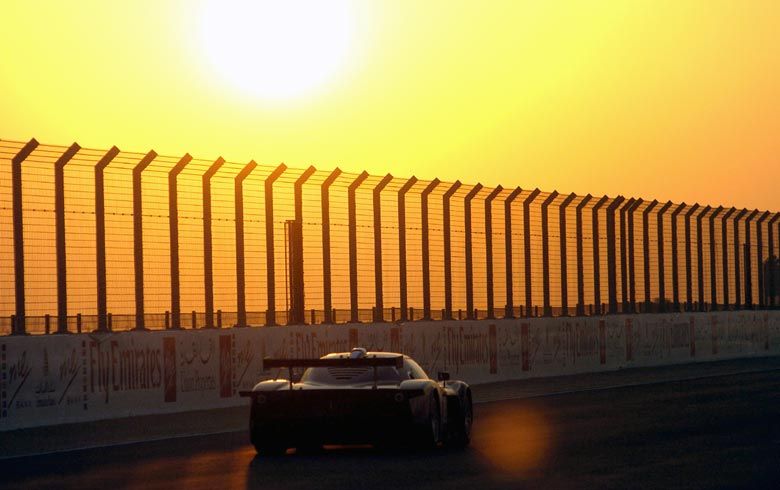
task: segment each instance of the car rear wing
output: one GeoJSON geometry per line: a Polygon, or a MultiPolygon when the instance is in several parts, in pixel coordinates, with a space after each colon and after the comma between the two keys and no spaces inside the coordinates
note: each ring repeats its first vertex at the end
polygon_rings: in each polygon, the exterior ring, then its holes
{"type": "MultiPolygon", "coordinates": [[[[326,367],[369,367],[373,368],[373,388],[377,389],[378,375],[377,371],[379,367],[394,367],[400,370],[403,366],[403,356],[397,356],[393,357],[371,357],[349,358],[329,358],[325,359],[299,358],[263,358],[263,368],[267,369],[280,368],[278,369],[288,368],[289,387],[291,391],[293,387],[293,378],[292,374],[293,368],[326,367]]],[[[240,392],[240,396],[251,396],[251,392],[240,392]]]]}

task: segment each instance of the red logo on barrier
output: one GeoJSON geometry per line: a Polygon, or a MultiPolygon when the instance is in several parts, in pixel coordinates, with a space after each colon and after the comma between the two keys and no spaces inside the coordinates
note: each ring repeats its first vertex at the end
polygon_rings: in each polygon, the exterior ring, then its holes
{"type": "Polygon", "coordinates": [[[489,327],[489,352],[490,374],[497,374],[497,342],[496,325],[492,323],[489,327]]]}
{"type": "Polygon", "coordinates": [[[696,346],[695,341],[696,337],[695,330],[695,318],[690,316],[689,325],[690,351],[690,356],[695,358],[696,354],[696,346]]]}
{"type": "Polygon", "coordinates": [[[599,346],[600,364],[606,364],[606,343],[605,320],[599,320],[599,346]]]}
{"type": "Polygon", "coordinates": [[[163,354],[164,376],[164,402],[175,402],[177,398],[177,391],[176,352],[176,345],[174,337],[163,337],[163,354]]]}
{"type": "Polygon", "coordinates": [[[633,340],[632,323],[632,319],[626,319],[625,324],[626,346],[626,361],[633,361],[633,340]]]}
{"type": "Polygon", "coordinates": [[[717,317],[713,316],[711,318],[711,329],[712,351],[712,355],[718,355],[718,340],[717,317]]]}
{"type": "Polygon", "coordinates": [[[232,375],[232,343],[230,335],[222,335],[219,340],[220,350],[220,364],[219,368],[220,378],[220,397],[225,398],[233,396],[232,375]]]}
{"type": "Polygon", "coordinates": [[[400,352],[401,348],[400,335],[399,328],[390,328],[390,350],[393,352],[400,352]]]}
{"type": "Polygon", "coordinates": [[[521,345],[522,367],[523,371],[530,371],[529,346],[529,324],[525,323],[521,325],[521,345]]]}

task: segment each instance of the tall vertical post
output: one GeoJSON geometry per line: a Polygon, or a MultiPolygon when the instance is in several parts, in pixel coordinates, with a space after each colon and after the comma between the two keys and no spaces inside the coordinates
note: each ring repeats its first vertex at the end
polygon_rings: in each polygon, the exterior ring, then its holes
{"type": "Polygon", "coordinates": [[[191,161],[192,157],[186,153],[168,173],[169,207],[169,232],[170,238],[171,310],[172,319],[171,324],[171,329],[181,329],[180,285],[179,250],[178,215],[178,202],[177,177],[191,161]]]}
{"type": "Polygon", "coordinates": [[[333,182],[341,175],[342,171],[338,168],[335,168],[324,181],[321,187],[322,239],[323,267],[323,287],[324,323],[329,324],[334,323],[335,319],[332,314],[332,292],[331,269],[330,236],[329,209],[329,189],[333,182]]]}
{"type": "MultiPolygon", "coordinates": [[[[715,232],[715,218],[723,211],[724,207],[720,206],[709,216],[710,263],[711,300],[711,305],[712,309],[716,309],[718,305],[717,300],[717,277],[715,232]]],[[[724,289],[728,286],[724,285],[724,289]]]]}
{"type": "Polygon", "coordinates": [[[603,196],[594,206],[592,209],[592,235],[593,249],[592,253],[593,259],[594,303],[598,311],[601,311],[601,293],[600,270],[600,249],[599,216],[599,211],[609,199],[607,196],[603,196]]]}
{"type": "Polygon", "coordinates": [[[486,248],[486,267],[487,319],[494,319],[494,298],[493,263],[492,230],[492,201],[503,191],[503,187],[499,185],[488,195],[485,201],[485,226],[486,248]]]}
{"type": "Polygon", "coordinates": [[[636,201],[634,198],[629,198],[620,208],[620,248],[621,270],[621,312],[624,313],[628,312],[629,305],[628,288],[628,279],[627,272],[628,268],[627,259],[627,233],[626,214],[636,201]]]}
{"type": "Polygon", "coordinates": [[[421,236],[422,246],[423,306],[423,320],[431,320],[431,306],[430,273],[430,256],[429,233],[428,200],[429,195],[440,183],[439,179],[435,179],[422,191],[421,198],[421,219],[422,225],[421,236]]]}
{"type": "Polygon", "coordinates": [[[679,286],[678,241],[678,225],[677,227],[678,216],[688,205],[684,203],[680,203],[672,212],[671,217],[671,251],[672,255],[671,259],[672,273],[672,300],[674,311],[678,313],[680,309],[679,286]]]}
{"type": "Polygon", "coordinates": [[[549,257],[549,219],[548,212],[549,206],[559,195],[558,191],[553,191],[541,204],[542,252],[542,259],[543,271],[542,275],[543,283],[543,316],[552,316],[552,310],[550,296],[550,283],[549,278],[550,274],[549,257]]]}
{"type": "Polygon", "coordinates": [[[133,169],[133,202],[134,238],[134,262],[135,296],[136,324],[135,329],[139,331],[145,330],[144,289],[143,237],[143,211],[142,188],[142,171],[158,156],[154,151],[150,151],[133,169]]]}
{"type": "Polygon", "coordinates": [[[741,252],[739,229],[739,223],[747,212],[747,209],[743,209],[735,216],[733,224],[734,252],[735,256],[734,261],[735,287],[735,307],[740,308],[742,304],[742,277],[741,258],[740,260],[741,252]]]}
{"type": "Polygon", "coordinates": [[[505,232],[505,268],[506,278],[505,276],[506,287],[505,318],[514,318],[514,312],[513,286],[512,239],[512,204],[522,191],[521,187],[516,187],[510,194],[504,202],[505,232]]]}
{"type": "Polygon", "coordinates": [[[96,332],[104,333],[109,331],[107,312],[107,279],[106,254],[105,209],[104,178],[104,170],[119,153],[119,149],[115,145],[98,161],[95,167],[95,188],[96,236],[96,265],[97,327],[96,332]]]}
{"type": "Polygon", "coordinates": [[[766,305],[765,297],[766,289],[764,270],[764,252],[763,229],[763,223],[768,219],[771,214],[769,211],[765,211],[757,221],[756,237],[757,239],[757,269],[758,275],[757,279],[758,291],[759,307],[764,308],[766,305]]]}
{"type": "MultiPolygon", "coordinates": [[[[728,242],[727,225],[729,219],[736,211],[736,209],[732,207],[723,217],[721,222],[722,244],[722,258],[723,268],[722,272],[723,276],[723,306],[728,310],[730,303],[729,288],[730,290],[729,279],[728,242]]],[[[734,229],[736,230],[737,226],[735,222],[734,229]]]]}
{"type": "Polygon", "coordinates": [[[235,218],[236,263],[237,297],[237,318],[236,327],[247,327],[247,322],[246,300],[245,283],[245,258],[244,233],[243,182],[257,166],[256,162],[250,161],[236,176],[234,182],[235,218]]]}
{"type": "Polygon", "coordinates": [[[282,174],[287,168],[286,164],[281,164],[264,180],[265,211],[266,245],[267,273],[267,303],[266,326],[276,326],[275,268],[274,245],[274,223],[273,200],[273,184],[282,174]]]}
{"type": "Polygon", "coordinates": [[[399,234],[399,269],[400,303],[400,321],[407,321],[408,317],[407,275],[406,238],[406,220],[405,197],[408,192],[417,182],[417,178],[413,176],[400,189],[398,195],[398,212],[399,234]]]}
{"type": "Polygon", "coordinates": [[[290,275],[290,310],[288,314],[288,324],[305,324],[304,263],[303,254],[304,250],[303,237],[303,185],[316,171],[316,167],[310,166],[294,182],[294,221],[290,223],[291,231],[288,241],[290,242],[290,259],[289,263],[290,275]]]}
{"type": "Polygon", "coordinates": [[[531,256],[531,238],[530,215],[530,206],[532,203],[541,192],[537,187],[523,202],[523,209],[524,253],[524,266],[525,288],[525,296],[526,316],[530,316],[533,310],[532,283],[532,274],[531,267],[532,263],[531,256]]]}
{"type": "MultiPolygon", "coordinates": [[[[780,218],[780,213],[776,213],[768,223],[768,260],[771,265],[777,264],[778,257],[775,253],[775,246],[774,242],[775,232],[774,228],[775,224],[780,218]]],[[[766,290],[769,297],[769,306],[775,307],[776,302],[777,288],[775,272],[773,268],[769,268],[767,271],[769,275],[767,282],[767,286],[766,290]]]]}
{"type": "Polygon", "coordinates": [[[223,165],[225,161],[223,158],[219,157],[209,168],[202,177],[203,222],[204,258],[204,286],[205,320],[205,328],[214,328],[213,270],[212,224],[211,197],[211,187],[210,183],[213,176],[223,165]]]}
{"type": "Polygon", "coordinates": [[[650,241],[649,236],[649,214],[658,204],[658,200],[653,200],[647,208],[643,212],[643,255],[644,277],[644,291],[646,312],[650,310],[651,302],[650,264],[649,260],[650,256],[649,245],[650,241]]]}
{"type": "Polygon", "coordinates": [[[578,298],[576,308],[576,315],[580,316],[584,315],[585,310],[584,301],[584,245],[583,228],[582,211],[593,197],[588,193],[576,207],[575,223],[576,233],[576,248],[577,270],[577,284],[578,298]]]}
{"type": "MultiPolygon", "coordinates": [[[[696,216],[697,228],[697,286],[698,290],[697,295],[699,307],[699,311],[703,311],[705,302],[704,285],[704,272],[703,227],[703,219],[712,209],[709,205],[704,207],[700,213],[696,216]]],[[[711,237],[709,242],[712,242],[711,237]]]]}
{"type": "Polygon", "coordinates": [[[657,242],[658,264],[659,298],[659,305],[660,311],[666,311],[667,305],[665,283],[665,265],[664,242],[664,234],[663,217],[673,203],[669,201],[663,205],[657,214],[657,242]]]}
{"type": "Polygon", "coordinates": [[[635,249],[634,222],[634,212],[644,203],[643,199],[639,198],[627,210],[628,244],[628,263],[629,285],[629,296],[630,310],[633,314],[637,312],[636,299],[636,272],[635,249]]]}
{"type": "Polygon", "coordinates": [[[349,258],[350,309],[350,321],[354,323],[359,322],[358,283],[357,250],[357,234],[356,211],[356,190],[365,180],[370,175],[364,170],[348,187],[348,206],[349,258]]]}
{"type": "Polygon", "coordinates": [[[472,230],[471,207],[471,202],[474,198],[481,190],[484,187],[478,183],[471,189],[464,199],[464,225],[465,231],[464,244],[465,252],[466,298],[467,309],[466,314],[467,319],[474,319],[473,308],[473,268],[472,245],[472,230]]]}
{"type": "Polygon", "coordinates": [[[575,193],[570,193],[559,206],[560,263],[560,267],[561,307],[561,316],[569,316],[568,305],[568,275],[567,252],[567,238],[566,215],[566,209],[571,202],[577,197],[575,193]]]}
{"type": "Polygon", "coordinates": [[[445,297],[445,319],[450,321],[453,317],[452,292],[452,268],[451,245],[451,222],[450,201],[453,195],[462,185],[460,181],[456,181],[443,195],[443,234],[444,256],[444,275],[445,297]]]}
{"type": "MultiPolygon", "coordinates": [[[[753,303],[752,300],[752,263],[750,254],[751,240],[750,236],[751,234],[751,222],[759,212],[755,210],[745,218],[745,232],[744,253],[744,267],[743,271],[744,283],[744,293],[745,291],[744,304],[745,307],[751,307],[753,303]]],[[[737,225],[735,221],[735,251],[738,256],[744,248],[739,246],[739,237],[737,231],[737,225]]],[[[737,307],[744,305],[737,295],[737,307]]],[[[737,276],[741,275],[738,268],[737,270],[737,276]]],[[[747,212],[747,210],[742,211],[747,212]]]]}
{"type": "MultiPolygon", "coordinates": [[[[685,259],[686,281],[686,310],[691,312],[693,303],[692,253],[691,240],[691,218],[693,213],[699,209],[699,204],[695,203],[693,206],[689,207],[684,216],[684,227],[685,259]]],[[[697,249],[699,245],[697,240],[697,249]]],[[[699,277],[701,274],[699,270],[699,277]]]]}
{"type": "Polygon", "coordinates": [[[374,322],[384,322],[383,284],[382,257],[382,238],[381,215],[381,191],[392,181],[393,177],[391,174],[387,174],[373,189],[373,214],[374,236],[374,258],[375,280],[375,299],[374,322]]]}
{"type": "Polygon", "coordinates": [[[617,196],[607,208],[607,252],[608,274],[608,294],[609,314],[615,314],[618,312],[617,289],[617,283],[616,236],[616,211],[625,200],[624,196],[617,196]]]}
{"type": "Polygon", "coordinates": [[[31,139],[12,159],[12,192],[14,251],[15,295],[15,312],[12,335],[26,335],[25,310],[25,288],[23,222],[22,170],[21,163],[40,145],[35,139],[31,139]]]}
{"type": "Polygon", "coordinates": [[[55,214],[56,236],[57,282],[58,323],[57,328],[57,334],[68,333],[67,318],[67,285],[66,252],[65,209],[64,167],[75,155],[81,148],[78,144],[74,143],[61,155],[55,163],[55,214]]]}

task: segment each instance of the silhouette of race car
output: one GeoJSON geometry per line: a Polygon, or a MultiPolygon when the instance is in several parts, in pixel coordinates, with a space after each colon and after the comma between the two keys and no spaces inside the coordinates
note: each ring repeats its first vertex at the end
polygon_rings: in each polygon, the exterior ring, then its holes
{"type": "Polygon", "coordinates": [[[242,391],[239,395],[251,398],[250,422],[250,439],[259,454],[283,454],[289,448],[309,448],[326,444],[367,444],[413,445],[432,449],[442,443],[462,448],[470,443],[473,418],[471,389],[464,381],[450,381],[448,372],[438,372],[438,381],[432,380],[414,360],[402,354],[381,352],[368,352],[362,348],[356,348],[349,352],[329,354],[319,359],[264,359],[264,369],[287,369],[287,379],[278,378],[260,382],[250,391],[242,391]],[[305,368],[299,380],[294,379],[294,369],[305,368]]]}

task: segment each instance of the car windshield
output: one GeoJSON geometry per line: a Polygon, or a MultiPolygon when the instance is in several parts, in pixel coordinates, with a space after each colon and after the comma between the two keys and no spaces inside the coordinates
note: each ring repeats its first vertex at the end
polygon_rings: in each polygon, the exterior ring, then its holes
{"type": "MultiPolygon", "coordinates": [[[[374,379],[374,368],[368,367],[357,367],[341,366],[339,367],[315,367],[306,369],[301,379],[301,382],[336,385],[345,385],[367,383],[373,383],[374,379]]],[[[398,371],[393,366],[382,366],[377,368],[377,381],[380,383],[400,383],[402,378],[398,371]]]]}

